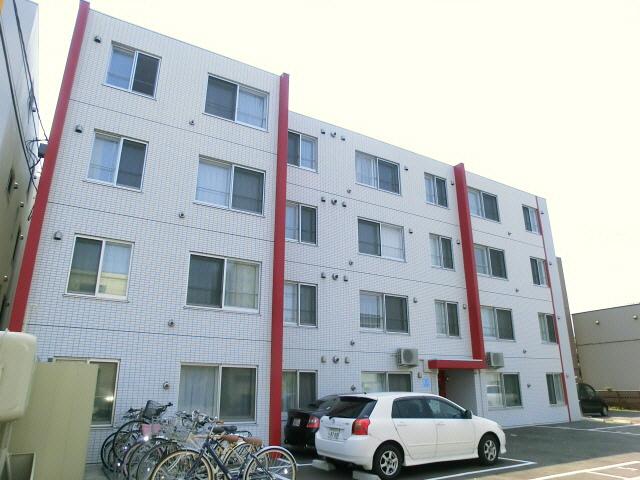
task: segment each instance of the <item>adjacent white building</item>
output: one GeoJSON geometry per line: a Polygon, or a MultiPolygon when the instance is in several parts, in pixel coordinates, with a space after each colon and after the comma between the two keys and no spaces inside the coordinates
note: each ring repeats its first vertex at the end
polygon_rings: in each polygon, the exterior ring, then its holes
{"type": "Polygon", "coordinates": [[[289,76],[278,76],[91,10],[82,2],[42,178],[51,188],[33,213],[42,217],[33,272],[20,277],[28,292],[13,311],[12,326],[38,336],[41,360],[78,360],[100,364],[89,461],[97,461],[100,444],[127,409],[153,399],[187,410],[199,408],[278,443],[284,412],[317,396],[353,391],[404,390],[438,393],[506,426],[579,419],[569,338],[564,321],[555,321],[564,311],[546,200],[464,170],[333,125],[288,111],[289,76]]]}
{"type": "Polygon", "coordinates": [[[0,164],[0,329],[4,330],[8,325],[29,225],[30,214],[34,203],[37,182],[38,144],[39,126],[36,107],[36,100],[38,93],[38,5],[29,0],[0,2],[0,40],[2,53],[0,59],[0,164]]]}

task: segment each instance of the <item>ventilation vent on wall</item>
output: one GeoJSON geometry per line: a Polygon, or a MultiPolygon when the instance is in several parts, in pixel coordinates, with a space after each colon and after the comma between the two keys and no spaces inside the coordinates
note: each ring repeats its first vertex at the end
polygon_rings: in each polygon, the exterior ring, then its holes
{"type": "Polygon", "coordinates": [[[397,354],[397,366],[416,366],[419,364],[418,353],[418,349],[409,349],[399,348],[397,354]]]}
{"type": "Polygon", "coordinates": [[[497,352],[487,352],[486,356],[487,358],[487,366],[493,368],[504,367],[504,360],[503,353],[497,352]]]}

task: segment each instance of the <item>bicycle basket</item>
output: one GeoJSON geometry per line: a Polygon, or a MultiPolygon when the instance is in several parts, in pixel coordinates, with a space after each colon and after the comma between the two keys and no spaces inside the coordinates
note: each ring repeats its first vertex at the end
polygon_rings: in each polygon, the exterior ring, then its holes
{"type": "Polygon", "coordinates": [[[163,405],[151,400],[149,400],[146,405],[142,413],[141,418],[147,420],[151,421],[155,417],[160,416],[166,409],[165,405],[163,405]]]}

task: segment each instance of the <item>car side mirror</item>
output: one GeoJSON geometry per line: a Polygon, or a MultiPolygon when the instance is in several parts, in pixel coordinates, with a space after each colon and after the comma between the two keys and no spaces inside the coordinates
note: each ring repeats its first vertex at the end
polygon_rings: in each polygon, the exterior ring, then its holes
{"type": "Polygon", "coordinates": [[[465,410],[463,418],[468,419],[472,419],[472,415],[473,415],[471,410],[465,410]]]}

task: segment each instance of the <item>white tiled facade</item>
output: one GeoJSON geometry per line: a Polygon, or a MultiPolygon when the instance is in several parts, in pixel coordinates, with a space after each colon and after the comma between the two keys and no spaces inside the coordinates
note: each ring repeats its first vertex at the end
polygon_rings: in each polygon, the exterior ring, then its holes
{"type": "MultiPolygon", "coordinates": [[[[39,358],[82,357],[119,360],[115,419],[131,406],[138,407],[148,399],[177,404],[181,363],[256,367],[256,419],[246,426],[256,435],[266,437],[268,431],[276,169],[280,77],[93,11],[88,19],[47,208],[25,319],[25,330],[39,337],[39,358]],[[185,306],[190,252],[260,263],[259,312],[247,313],[185,306]],[[75,235],[133,243],[127,296],[124,301],[66,294],[75,235]],[[263,216],[206,205],[195,201],[198,166],[201,156],[265,172],[263,216]],[[148,145],[140,192],[87,180],[87,171],[96,131],[143,141],[148,145]],[[203,114],[208,74],[268,93],[267,131],[203,114]],[[113,44],[126,46],[161,58],[154,99],[104,84],[113,44]],[[59,230],[62,240],[52,237],[59,230]]],[[[410,373],[412,390],[438,393],[437,370],[427,368],[428,360],[472,360],[465,277],[453,167],[324,122],[289,112],[289,129],[317,139],[317,172],[290,165],[287,171],[287,200],[317,208],[317,245],[286,241],[285,281],[317,285],[317,327],[284,325],[283,370],[316,371],[318,395],[362,390],[362,372],[410,373]],[[369,332],[360,327],[360,290],[407,298],[409,333],[369,332]],[[358,253],[358,218],[402,227],[405,261],[358,253]],[[400,195],[356,183],[355,151],[371,154],[399,165],[400,195]],[[436,334],[435,300],[458,303],[460,338],[443,337],[436,334]],[[452,238],[454,271],[431,267],[429,234],[452,238]],[[448,208],[426,204],[424,173],[446,178],[448,208]],[[397,367],[397,348],[416,348],[421,361],[418,367],[397,367]]],[[[504,353],[504,368],[447,372],[449,398],[506,426],[565,421],[580,416],[572,376],[567,378],[568,404],[550,405],[545,374],[563,372],[558,345],[542,343],[537,313],[554,313],[550,288],[533,285],[529,257],[555,259],[546,203],[535,196],[467,172],[467,186],[497,195],[501,222],[472,217],[474,243],[504,250],[509,280],[478,276],[481,305],[511,309],[515,341],[485,340],[485,351],[504,353]],[[522,407],[489,408],[486,392],[486,372],[518,373],[522,407]],[[535,208],[539,200],[547,252],[541,235],[525,231],[522,204],[535,208]]],[[[99,446],[113,428],[93,428],[88,462],[99,462],[99,446]]],[[[556,312],[564,312],[555,262],[549,265],[556,312]]],[[[565,372],[573,372],[567,331],[559,329],[565,372]]]]}

